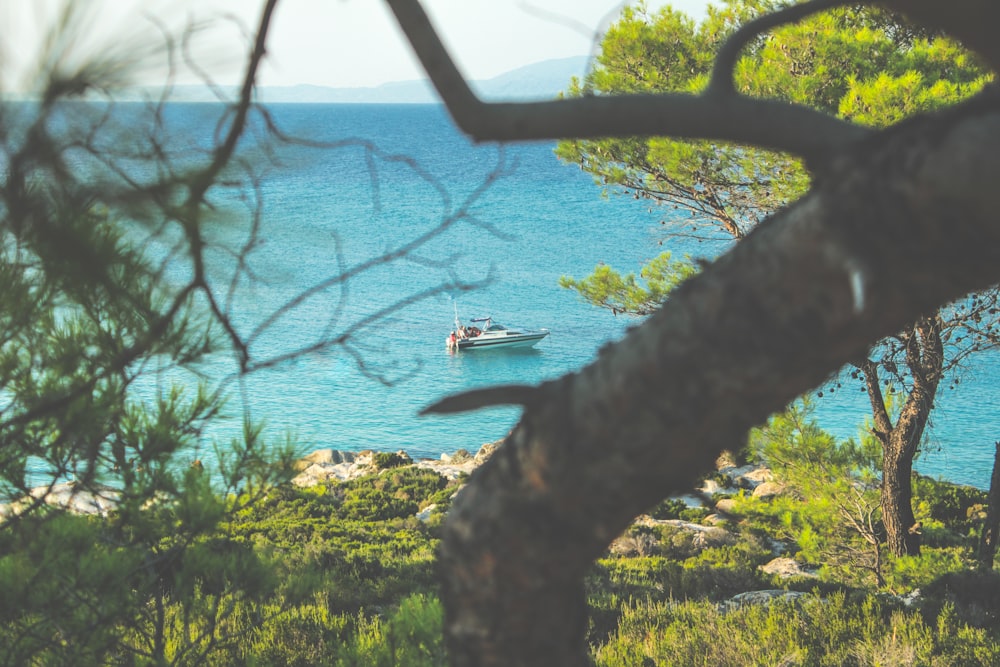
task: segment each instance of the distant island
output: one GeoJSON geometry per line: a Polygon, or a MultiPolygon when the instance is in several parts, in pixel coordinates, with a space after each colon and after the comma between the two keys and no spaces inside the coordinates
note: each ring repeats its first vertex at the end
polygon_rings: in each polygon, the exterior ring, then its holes
{"type": "MultiPolygon", "coordinates": [[[[281,86],[266,86],[258,88],[258,99],[263,103],[376,104],[432,104],[440,101],[428,79],[420,80],[392,82],[372,87],[339,88],[309,85],[281,86]]],[[[581,77],[586,73],[589,60],[588,56],[576,56],[531,64],[485,80],[471,82],[473,89],[486,100],[530,100],[551,99],[567,89],[572,76],[581,77]]],[[[171,101],[192,102],[214,102],[219,100],[216,91],[204,85],[181,85],[174,88],[170,97],[171,101]]],[[[160,88],[145,87],[134,89],[118,99],[154,99],[160,92],[160,88]]]]}

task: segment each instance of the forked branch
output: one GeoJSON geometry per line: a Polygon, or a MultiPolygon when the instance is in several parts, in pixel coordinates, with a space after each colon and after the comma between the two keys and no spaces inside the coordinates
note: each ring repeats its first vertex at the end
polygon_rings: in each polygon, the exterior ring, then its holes
{"type": "MultiPolygon", "coordinates": [[[[445,48],[418,0],[386,0],[457,125],[474,139],[480,141],[496,141],[639,136],[671,136],[676,138],[721,140],[752,145],[771,150],[793,154],[813,163],[824,159],[836,150],[871,135],[871,130],[844,121],[806,106],[770,100],[756,99],[716,89],[708,95],[672,94],[602,97],[596,96],[531,103],[485,103],[473,93],[445,48]]],[[[835,3],[830,0],[819,0],[810,12],[835,3]]],[[[737,33],[738,41],[748,39],[746,34],[737,33]]]]}

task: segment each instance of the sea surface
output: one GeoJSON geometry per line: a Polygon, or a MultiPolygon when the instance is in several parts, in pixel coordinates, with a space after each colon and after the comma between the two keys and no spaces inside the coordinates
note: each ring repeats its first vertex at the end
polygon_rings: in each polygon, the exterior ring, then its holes
{"type": "MultiPolygon", "coordinates": [[[[275,358],[309,348],[325,337],[351,333],[348,343],[319,349],[255,373],[233,387],[228,417],[210,436],[220,438],[238,432],[243,406],[268,425],[266,433],[275,440],[291,432],[303,452],[326,447],[342,450],[406,450],[412,457],[434,457],[502,438],[517,421],[517,409],[500,408],[449,417],[417,416],[421,409],[442,397],[475,387],[511,383],[535,383],[579,369],[591,361],[602,344],[620,338],[636,321],[589,305],[557,284],[560,276],[584,277],[602,262],[624,271],[637,271],[643,261],[668,248],[682,255],[710,256],[723,249],[666,241],[659,222],[668,211],[624,195],[605,196],[589,175],[556,160],[553,143],[475,146],[458,133],[441,107],[416,105],[273,105],[268,110],[283,132],[309,142],[242,149],[258,178],[257,190],[217,194],[221,210],[231,212],[212,228],[213,240],[231,246],[244,238],[258,203],[261,242],[248,258],[257,281],[238,284],[232,307],[237,328],[247,336],[299,293],[315,288],[314,293],[255,336],[251,350],[257,359],[275,358]],[[490,315],[499,323],[551,330],[551,335],[530,351],[449,353],[444,345],[457,313],[463,320],[490,315]],[[451,281],[479,285],[474,290],[442,289],[451,281]],[[386,253],[400,253],[395,261],[365,265],[386,253]],[[400,252],[425,234],[428,238],[408,253],[400,252]],[[347,270],[350,281],[329,281],[347,270]]],[[[917,468],[923,473],[985,488],[989,481],[995,441],[999,440],[1000,359],[992,354],[964,370],[957,390],[945,388],[917,468]]],[[[865,394],[843,377],[841,389],[814,402],[821,424],[843,438],[856,435],[868,412],[865,394]]],[[[192,146],[205,145],[211,137],[218,106],[170,105],[165,116],[175,133],[189,134],[192,146]]],[[[234,266],[228,254],[215,252],[211,266],[215,286],[223,294],[234,266]]],[[[205,371],[217,378],[230,375],[234,364],[221,355],[205,371]]]]}

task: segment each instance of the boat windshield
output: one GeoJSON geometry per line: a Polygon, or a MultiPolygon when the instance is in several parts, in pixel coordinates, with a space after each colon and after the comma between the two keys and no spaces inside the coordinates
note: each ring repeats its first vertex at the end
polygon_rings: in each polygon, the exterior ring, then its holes
{"type": "Polygon", "coordinates": [[[502,331],[506,330],[506,327],[502,325],[497,324],[493,324],[491,325],[484,330],[487,331],[502,331]]]}

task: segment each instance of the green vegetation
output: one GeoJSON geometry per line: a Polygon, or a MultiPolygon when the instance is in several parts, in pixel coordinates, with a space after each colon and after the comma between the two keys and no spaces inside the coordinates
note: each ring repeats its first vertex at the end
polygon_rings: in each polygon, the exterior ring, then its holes
{"type": "Polygon", "coordinates": [[[441,604],[434,598],[434,534],[442,514],[433,511],[425,522],[413,515],[432,504],[444,510],[456,488],[436,473],[411,467],[396,467],[355,480],[305,489],[282,485],[263,495],[214,498],[198,507],[216,507],[216,532],[182,546],[163,535],[163,524],[177,526],[185,509],[172,503],[143,509],[123,508],[133,530],[149,529],[159,535],[157,572],[149,573],[134,550],[119,547],[123,516],[117,511],[105,518],[61,514],[39,524],[28,540],[18,541],[23,533],[0,533],[0,585],[5,603],[0,614],[0,662],[7,664],[212,664],[353,665],[442,664],[441,604]],[[158,587],[150,587],[144,578],[157,576],[158,587]]]}
{"type": "MultiPolygon", "coordinates": [[[[603,666],[665,664],[694,665],[792,664],[797,665],[991,665],[1000,659],[1000,573],[978,569],[974,557],[983,520],[984,492],[915,476],[915,505],[926,536],[922,555],[888,559],[879,521],[875,479],[879,457],[871,442],[837,441],[811,421],[808,401],[777,416],[750,436],[744,456],[769,469],[777,495],[755,497],[749,483],[724,468],[710,477],[725,489],[726,516],[720,524],[713,508],[690,507],[677,500],[665,500],[623,534],[589,572],[587,585],[591,619],[588,637],[596,663],[603,666]],[[802,566],[804,574],[785,577],[762,570],[779,553],[802,566]],[[757,604],[737,596],[748,591],[776,591],[795,595],[757,604]]],[[[163,561],[160,592],[135,599],[137,582],[121,573],[143,574],[130,551],[115,548],[112,538],[120,524],[116,511],[105,519],[61,514],[46,521],[30,543],[1,542],[0,577],[8,604],[0,617],[0,653],[13,664],[60,662],[72,653],[74,664],[444,666],[446,659],[434,570],[437,528],[460,483],[411,465],[398,465],[348,481],[324,483],[306,489],[282,484],[259,496],[233,495],[202,503],[225,517],[216,533],[187,546],[180,561],[163,561]],[[71,629],[84,623],[92,634],[65,648],[42,634],[46,627],[71,629]],[[61,613],[50,602],[59,590],[90,601],[61,613]],[[161,658],[151,656],[151,641],[160,641],[161,658]],[[414,514],[435,506],[424,521],[414,514]]],[[[133,510],[132,526],[177,520],[183,509],[164,505],[133,510]]]]}

